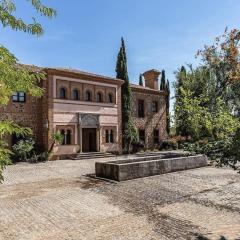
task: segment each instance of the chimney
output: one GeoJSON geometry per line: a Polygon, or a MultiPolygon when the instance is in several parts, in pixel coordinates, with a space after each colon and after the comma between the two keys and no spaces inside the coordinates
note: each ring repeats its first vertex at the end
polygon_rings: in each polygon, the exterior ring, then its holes
{"type": "Polygon", "coordinates": [[[161,75],[160,71],[153,69],[148,71],[147,71],[144,73],[143,74],[145,81],[145,86],[150,88],[152,89],[159,90],[159,82],[158,80],[160,73],[161,75]]]}

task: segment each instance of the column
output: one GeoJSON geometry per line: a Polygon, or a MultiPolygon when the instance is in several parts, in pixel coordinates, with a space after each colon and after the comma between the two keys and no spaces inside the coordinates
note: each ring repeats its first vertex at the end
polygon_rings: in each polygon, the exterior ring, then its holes
{"type": "Polygon", "coordinates": [[[97,151],[101,152],[100,151],[100,131],[98,127],[96,130],[96,147],[97,151]]]}
{"type": "Polygon", "coordinates": [[[82,128],[79,124],[78,127],[78,136],[79,148],[79,152],[82,153],[82,128]]]}

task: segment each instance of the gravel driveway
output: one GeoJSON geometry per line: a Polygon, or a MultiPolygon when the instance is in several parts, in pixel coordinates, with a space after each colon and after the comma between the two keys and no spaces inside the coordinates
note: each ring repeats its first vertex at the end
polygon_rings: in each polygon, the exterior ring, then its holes
{"type": "MultiPolygon", "coordinates": [[[[23,163],[10,166],[5,171],[5,182],[0,187],[0,240],[84,240],[101,239],[122,240],[175,239],[179,240],[194,239],[219,239],[221,235],[230,240],[240,238],[240,175],[229,169],[221,169],[209,167],[151,177],[118,183],[98,180],[88,175],[94,173],[94,160],[68,161],[58,161],[36,164],[23,163]]],[[[105,161],[105,158],[98,161],[105,161]]]]}

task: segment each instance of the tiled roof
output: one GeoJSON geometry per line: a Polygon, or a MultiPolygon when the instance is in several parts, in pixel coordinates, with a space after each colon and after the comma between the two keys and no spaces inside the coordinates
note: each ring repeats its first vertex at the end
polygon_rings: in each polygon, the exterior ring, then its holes
{"type": "Polygon", "coordinates": [[[124,81],[123,80],[115,78],[102,75],[91,73],[70,68],[56,67],[41,67],[33,65],[23,64],[18,64],[18,67],[22,67],[29,70],[29,71],[34,72],[41,72],[50,70],[62,72],[68,73],[72,73],[85,75],[89,76],[102,78],[112,80],[124,81]]]}
{"type": "Polygon", "coordinates": [[[164,91],[156,90],[148,87],[135,84],[132,84],[131,82],[130,86],[133,90],[134,89],[142,91],[141,90],[149,91],[157,93],[164,93],[164,91]]]}
{"type": "Polygon", "coordinates": [[[123,80],[112,77],[110,77],[102,75],[91,73],[83,71],[77,70],[78,69],[66,68],[56,67],[50,68],[46,67],[48,68],[45,68],[45,70],[52,70],[65,72],[79,74],[95,77],[103,78],[105,79],[114,80],[123,81],[123,80]]]}

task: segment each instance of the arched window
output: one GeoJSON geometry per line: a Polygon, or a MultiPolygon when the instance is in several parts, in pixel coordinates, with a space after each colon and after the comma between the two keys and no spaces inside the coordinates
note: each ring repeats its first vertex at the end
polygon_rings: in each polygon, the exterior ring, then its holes
{"type": "Polygon", "coordinates": [[[63,138],[62,145],[65,145],[66,144],[65,131],[63,128],[60,132],[63,138]]]}
{"type": "Polygon", "coordinates": [[[67,130],[66,135],[66,145],[71,145],[71,130],[67,130]]]}
{"type": "Polygon", "coordinates": [[[102,102],[103,101],[102,96],[102,95],[99,91],[97,94],[96,101],[98,102],[102,102]]]}
{"type": "Polygon", "coordinates": [[[60,90],[60,99],[66,99],[66,89],[62,87],[60,90]]]}
{"type": "Polygon", "coordinates": [[[113,130],[111,130],[110,133],[110,138],[109,136],[110,143],[114,143],[114,137],[113,130]]]}
{"type": "Polygon", "coordinates": [[[85,100],[88,101],[92,101],[91,91],[90,93],[90,91],[86,91],[85,94],[85,100]]]}
{"type": "Polygon", "coordinates": [[[109,143],[109,131],[107,129],[105,133],[106,143],[109,143]]]}
{"type": "Polygon", "coordinates": [[[108,103],[113,103],[113,96],[110,92],[108,95],[108,103]]]}
{"type": "Polygon", "coordinates": [[[72,94],[73,96],[73,100],[80,100],[79,92],[76,88],[75,91],[74,89],[72,94]]]}

